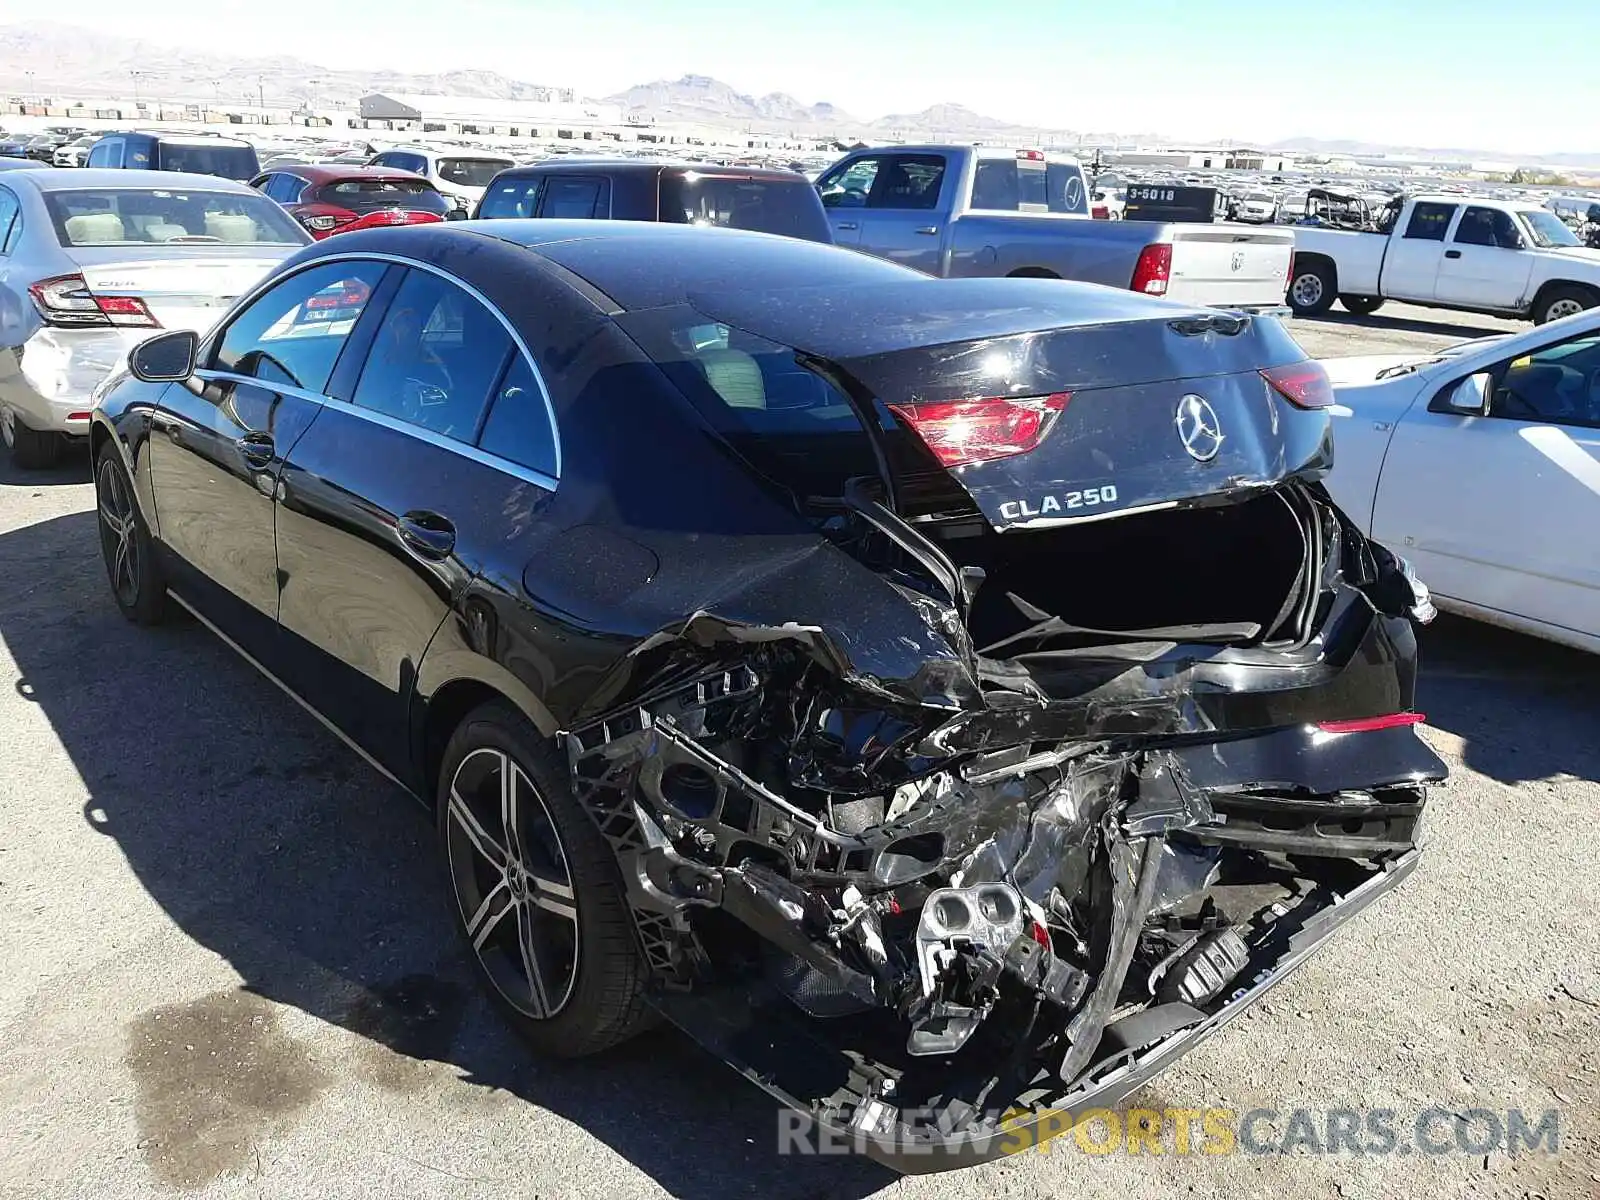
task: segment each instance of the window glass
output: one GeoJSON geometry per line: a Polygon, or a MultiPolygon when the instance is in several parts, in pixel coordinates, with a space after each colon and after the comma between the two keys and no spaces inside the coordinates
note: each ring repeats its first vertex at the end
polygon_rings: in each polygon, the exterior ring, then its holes
{"type": "Polygon", "coordinates": [[[536,215],[540,190],[543,180],[542,176],[503,178],[490,187],[482,199],[476,215],[480,218],[528,218],[536,215]]]}
{"type": "Polygon", "coordinates": [[[1478,207],[1468,207],[1465,211],[1452,239],[1456,243],[1470,245],[1494,246],[1496,243],[1493,217],[1497,215],[1496,211],[1478,207]]]}
{"type": "Polygon", "coordinates": [[[1529,226],[1531,237],[1535,246],[1541,248],[1576,247],[1585,244],[1554,214],[1537,210],[1525,210],[1520,213],[1529,226]]]}
{"type": "Polygon", "coordinates": [[[324,391],[344,344],[386,268],[382,263],[344,261],[311,268],[292,276],[261,295],[230,324],[211,362],[214,369],[317,392],[324,391]]]}
{"type": "Polygon", "coordinates": [[[929,210],[936,209],[945,168],[945,158],[934,155],[893,155],[886,159],[883,169],[878,172],[868,199],[868,207],[879,209],[908,210],[929,210]]]}
{"type": "Polygon", "coordinates": [[[1047,191],[1046,200],[1050,213],[1073,213],[1086,215],[1089,210],[1084,174],[1080,166],[1064,163],[1048,163],[1047,168],[1047,191]]]}
{"type": "Polygon", "coordinates": [[[404,176],[390,178],[361,178],[336,181],[323,186],[318,199],[357,213],[396,208],[433,213],[442,216],[454,207],[428,180],[404,176]]]}
{"type": "Polygon", "coordinates": [[[819,184],[822,202],[827,207],[864,207],[883,160],[880,156],[870,156],[855,160],[841,169],[836,169],[824,177],[819,184]]]}
{"type": "Polygon", "coordinates": [[[551,176],[547,181],[539,215],[548,218],[585,219],[610,216],[609,181],[594,177],[566,176],[551,176]]]}
{"type": "Polygon", "coordinates": [[[455,186],[479,188],[486,187],[498,173],[515,165],[511,160],[488,158],[443,158],[438,160],[437,173],[440,179],[455,186]]]}
{"type": "Polygon", "coordinates": [[[209,175],[245,182],[255,176],[260,170],[258,157],[252,148],[243,146],[209,145],[193,145],[160,143],[158,168],[167,171],[209,175]]]}
{"type": "Polygon", "coordinates": [[[1455,205],[1438,203],[1418,202],[1415,207],[1403,237],[1410,239],[1443,241],[1456,209],[1455,205]]]}
{"type": "Polygon", "coordinates": [[[470,442],[512,345],[509,333],[492,312],[458,286],[428,271],[410,270],[390,303],[377,332],[353,398],[354,403],[450,438],[470,442]]]}
{"type": "Polygon", "coordinates": [[[1600,428],[1600,336],[1587,336],[1566,341],[1511,361],[1499,373],[1490,408],[1491,415],[1507,419],[1600,428]]]}
{"type": "Polygon", "coordinates": [[[662,221],[717,226],[765,232],[823,242],[831,241],[829,226],[810,184],[798,175],[792,179],[740,177],[692,171],[667,170],[660,179],[660,217],[662,221]]]}
{"type": "Polygon", "coordinates": [[[62,247],[119,246],[178,242],[300,246],[310,239],[276,203],[257,192],[217,192],[190,190],[98,188],[44,193],[44,200],[62,247]]]}
{"type": "Polygon", "coordinates": [[[20,230],[20,205],[15,195],[8,188],[0,188],[0,253],[9,254],[15,244],[16,236],[20,230]]]}
{"type": "Polygon", "coordinates": [[[1088,210],[1083,174],[1080,168],[1068,163],[1033,164],[1023,165],[1013,158],[987,158],[978,160],[973,183],[971,206],[976,209],[1007,211],[1027,210],[1085,214],[1088,210]]]}
{"type": "Polygon", "coordinates": [[[556,470],[554,438],[546,405],[531,365],[519,351],[515,356],[492,405],[479,442],[481,449],[526,467],[553,476],[556,470]]]}
{"type": "Polygon", "coordinates": [[[976,168],[970,206],[977,209],[1009,211],[1015,211],[1019,208],[1020,196],[1017,163],[1013,160],[1001,159],[980,159],[976,168]]]}
{"type": "Polygon", "coordinates": [[[123,166],[132,169],[150,169],[152,165],[152,158],[153,142],[141,139],[137,139],[125,144],[123,166]]]}

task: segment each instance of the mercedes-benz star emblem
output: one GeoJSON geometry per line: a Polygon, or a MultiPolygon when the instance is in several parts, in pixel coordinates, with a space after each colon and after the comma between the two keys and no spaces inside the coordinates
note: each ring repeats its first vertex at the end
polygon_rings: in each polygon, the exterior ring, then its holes
{"type": "Polygon", "coordinates": [[[1208,462],[1217,455],[1225,439],[1217,415],[1211,405],[1199,395],[1189,394],[1182,397],[1177,406],[1175,417],[1175,424],[1178,435],[1188,454],[1198,462],[1208,462]]]}

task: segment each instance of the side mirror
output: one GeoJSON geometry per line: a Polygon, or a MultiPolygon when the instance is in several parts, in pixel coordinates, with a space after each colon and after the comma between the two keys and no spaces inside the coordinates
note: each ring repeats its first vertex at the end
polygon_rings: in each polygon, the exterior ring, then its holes
{"type": "Polygon", "coordinates": [[[1465,416],[1488,416],[1492,394],[1493,376],[1487,372],[1481,372],[1463,379],[1442,393],[1440,398],[1442,410],[1465,416]]]}
{"type": "Polygon", "coordinates": [[[452,207],[445,215],[445,221],[460,221],[469,219],[471,214],[466,210],[458,207],[452,207]]]}
{"type": "Polygon", "coordinates": [[[192,330],[177,330],[151,338],[139,344],[130,354],[129,364],[132,374],[141,381],[153,383],[179,382],[188,379],[195,370],[200,336],[192,330]]]}

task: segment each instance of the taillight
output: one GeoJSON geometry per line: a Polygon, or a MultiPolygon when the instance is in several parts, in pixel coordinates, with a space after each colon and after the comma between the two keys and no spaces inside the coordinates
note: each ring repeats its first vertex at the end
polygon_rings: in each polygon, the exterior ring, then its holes
{"type": "Polygon", "coordinates": [[[1102,204],[1095,204],[1091,210],[1092,219],[1101,220],[1109,219],[1109,206],[1102,204]]]}
{"type": "Polygon", "coordinates": [[[376,210],[364,215],[345,228],[347,232],[368,228],[394,226],[441,222],[444,218],[438,214],[423,211],[394,208],[376,210]]]}
{"type": "Polygon", "coordinates": [[[1150,295],[1164,295],[1168,289],[1172,260],[1172,245],[1168,243],[1154,243],[1143,248],[1137,261],[1130,286],[1134,292],[1150,295]]]}
{"type": "Polygon", "coordinates": [[[325,290],[308,298],[305,303],[306,311],[327,310],[334,310],[364,305],[370,297],[370,288],[363,280],[355,279],[338,286],[338,291],[325,290]]]}
{"type": "Polygon", "coordinates": [[[1325,408],[1335,404],[1335,395],[1327,373],[1320,363],[1312,359],[1286,366],[1263,369],[1259,373],[1276,392],[1297,407],[1310,410],[1325,408]]]}
{"type": "Polygon", "coordinates": [[[1425,714],[1413,712],[1403,712],[1361,719],[1321,722],[1317,723],[1317,728],[1323,732],[1334,734],[1375,731],[1385,729],[1418,725],[1426,720],[1425,714]]]}
{"type": "Polygon", "coordinates": [[[315,237],[322,238],[341,229],[357,220],[357,213],[332,205],[316,204],[306,206],[298,210],[295,215],[302,225],[315,237]]]}
{"type": "Polygon", "coordinates": [[[916,432],[943,467],[953,467],[1008,457],[1033,450],[1041,442],[1070,400],[1070,393],[1061,392],[1037,397],[986,397],[945,402],[927,402],[889,405],[891,411],[916,432]]]}
{"type": "Polygon", "coordinates": [[[59,327],[98,327],[113,326],[147,328],[158,328],[159,324],[142,299],[135,297],[97,297],[91,292],[82,276],[75,274],[41,280],[28,288],[29,294],[41,316],[48,324],[59,327]]]}
{"type": "Polygon", "coordinates": [[[1032,161],[1045,161],[1046,156],[1043,151],[1035,150],[1018,150],[1015,155],[1019,160],[1032,161]]]}

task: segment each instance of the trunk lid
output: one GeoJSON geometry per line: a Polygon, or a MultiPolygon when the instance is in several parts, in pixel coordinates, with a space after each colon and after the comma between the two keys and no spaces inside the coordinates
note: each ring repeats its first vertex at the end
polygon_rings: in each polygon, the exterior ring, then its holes
{"type": "Polygon", "coordinates": [[[1288,230],[1246,229],[1236,225],[1174,226],[1172,233],[1173,255],[1167,297],[1174,301],[1200,303],[1213,306],[1282,304],[1294,247],[1294,234],[1288,230]]]}
{"type": "Polygon", "coordinates": [[[163,329],[192,329],[202,333],[211,328],[239,296],[248,291],[298,246],[285,246],[280,254],[260,248],[231,251],[208,245],[195,247],[193,253],[176,255],[168,245],[143,258],[123,247],[100,250],[79,248],[66,251],[78,267],[90,291],[98,297],[124,297],[140,299],[163,329]]]}

